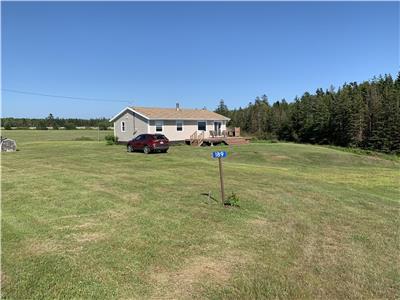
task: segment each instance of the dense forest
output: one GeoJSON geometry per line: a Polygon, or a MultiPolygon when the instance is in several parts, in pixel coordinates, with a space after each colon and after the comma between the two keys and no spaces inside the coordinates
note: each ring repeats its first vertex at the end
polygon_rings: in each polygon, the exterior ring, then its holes
{"type": "Polygon", "coordinates": [[[394,153],[400,153],[400,72],[395,80],[389,75],[382,76],[358,84],[354,82],[345,84],[336,90],[332,87],[327,90],[319,89],[313,94],[306,92],[300,98],[296,97],[293,101],[289,103],[283,100],[270,104],[266,95],[256,98],[254,103],[249,103],[247,107],[229,110],[222,99],[216,111],[232,119],[228,125],[241,127],[242,131],[262,139],[274,139],[304,143],[321,144],[327,144],[348,147],[356,147],[394,153]]]}

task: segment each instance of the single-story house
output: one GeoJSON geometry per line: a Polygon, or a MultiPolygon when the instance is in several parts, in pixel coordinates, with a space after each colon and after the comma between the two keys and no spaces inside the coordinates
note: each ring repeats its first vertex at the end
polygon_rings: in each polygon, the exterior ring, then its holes
{"type": "Polygon", "coordinates": [[[127,142],[137,135],[147,133],[161,133],[167,137],[170,141],[181,141],[188,140],[194,132],[203,133],[205,138],[209,137],[211,133],[215,136],[221,136],[226,130],[226,124],[230,119],[217,113],[203,109],[188,109],[180,108],[178,102],[175,108],[161,108],[139,107],[127,107],[109,120],[114,123],[114,135],[122,142],[127,142]]]}

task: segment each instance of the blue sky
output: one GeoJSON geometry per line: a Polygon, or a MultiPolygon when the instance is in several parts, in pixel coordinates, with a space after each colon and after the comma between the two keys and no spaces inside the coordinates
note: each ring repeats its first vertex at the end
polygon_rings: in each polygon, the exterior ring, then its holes
{"type": "Polygon", "coordinates": [[[51,113],[59,117],[111,117],[127,105],[173,107],[178,100],[183,107],[215,109],[221,97],[230,108],[245,106],[257,96],[266,94],[271,102],[285,98],[289,101],[307,91],[312,92],[321,87],[338,86],[346,82],[371,79],[375,75],[390,73],[395,77],[399,69],[399,2],[250,2],[173,2],[169,3],[151,2],[38,2],[34,3],[2,2],[2,88],[61,95],[131,101],[131,103],[78,101],[2,92],[2,115],[18,117],[44,117],[51,113]]]}

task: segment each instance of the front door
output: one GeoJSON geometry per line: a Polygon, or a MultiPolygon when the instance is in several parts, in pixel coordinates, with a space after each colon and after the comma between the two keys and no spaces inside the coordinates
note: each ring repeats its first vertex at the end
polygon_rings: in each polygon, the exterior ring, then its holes
{"type": "Polygon", "coordinates": [[[222,135],[221,130],[222,123],[220,122],[214,122],[214,131],[216,135],[216,136],[220,136],[222,135]]]}

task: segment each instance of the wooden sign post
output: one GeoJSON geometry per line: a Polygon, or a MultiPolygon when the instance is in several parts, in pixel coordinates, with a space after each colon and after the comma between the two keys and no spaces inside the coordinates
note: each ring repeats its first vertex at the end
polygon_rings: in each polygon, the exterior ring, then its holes
{"type": "Polygon", "coordinates": [[[227,152],[225,151],[216,151],[212,153],[212,158],[218,158],[219,166],[220,179],[221,191],[221,197],[222,205],[224,205],[225,199],[224,190],[223,171],[222,161],[221,158],[223,158],[227,157],[227,152]]]}

